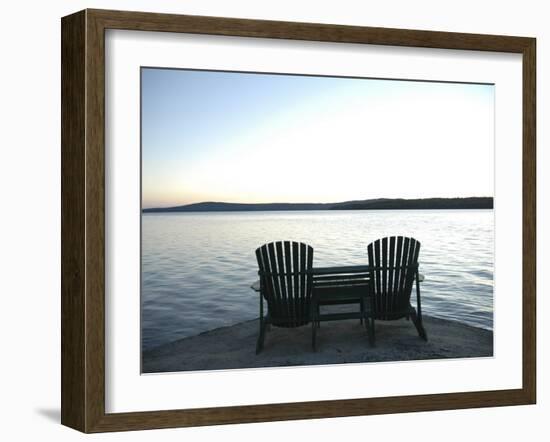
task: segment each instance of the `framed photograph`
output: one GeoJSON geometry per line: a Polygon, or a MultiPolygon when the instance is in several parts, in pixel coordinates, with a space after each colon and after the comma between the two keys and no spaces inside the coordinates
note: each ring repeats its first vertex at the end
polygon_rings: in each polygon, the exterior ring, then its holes
{"type": "Polygon", "coordinates": [[[85,433],[528,404],[536,401],[535,291],[536,277],[535,38],[100,10],[87,10],[62,18],[62,423],[85,433]]]}

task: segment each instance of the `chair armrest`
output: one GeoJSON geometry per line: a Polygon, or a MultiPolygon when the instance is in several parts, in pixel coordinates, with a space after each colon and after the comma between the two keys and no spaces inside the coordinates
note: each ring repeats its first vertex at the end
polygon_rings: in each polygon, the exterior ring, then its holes
{"type": "Polygon", "coordinates": [[[260,280],[257,280],[249,287],[256,292],[259,292],[260,290],[260,280]]]}
{"type": "MultiPolygon", "coordinates": [[[[258,280],[251,284],[250,288],[256,292],[259,292],[260,290],[260,280],[258,280]]],[[[425,280],[425,276],[424,275],[419,273],[419,282],[423,282],[425,280]]]]}

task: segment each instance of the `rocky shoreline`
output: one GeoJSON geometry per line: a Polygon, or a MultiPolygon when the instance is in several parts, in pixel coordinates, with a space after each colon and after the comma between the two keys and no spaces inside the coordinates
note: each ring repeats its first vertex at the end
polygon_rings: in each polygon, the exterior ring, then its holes
{"type": "Polygon", "coordinates": [[[420,339],[412,322],[404,320],[387,322],[380,321],[376,322],[376,346],[369,347],[365,328],[354,320],[323,322],[317,333],[317,352],[311,349],[311,325],[293,329],[272,328],[266,335],[264,350],[257,356],[255,352],[258,331],[258,319],[212,330],[163,345],[143,353],[142,373],[150,373],[268,367],[307,365],[325,365],[347,363],[381,362],[435,359],[493,357],[493,332],[452,321],[424,316],[424,325],[428,334],[428,343],[420,339]]]}

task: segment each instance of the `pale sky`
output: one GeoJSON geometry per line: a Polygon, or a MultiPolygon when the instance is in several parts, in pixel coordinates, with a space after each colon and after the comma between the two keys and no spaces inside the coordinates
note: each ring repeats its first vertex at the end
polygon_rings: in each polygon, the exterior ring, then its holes
{"type": "Polygon", "coordinates": [[[493,196],[494,187],[494,85],[486,85],[343,78],[142,68],[142,208],[171,206],[207,201],[264,203],[271,202],[333,202],[377,198],[404,198],[493,196]]]}

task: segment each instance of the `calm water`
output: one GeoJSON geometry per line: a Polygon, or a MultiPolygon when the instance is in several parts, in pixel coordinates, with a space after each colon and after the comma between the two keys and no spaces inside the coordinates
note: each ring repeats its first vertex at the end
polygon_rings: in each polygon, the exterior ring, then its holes
{"type": "Polygon", "coordinates": [[[424,313],[455,320],[492,330],[493,320],[493,210],[479,210],[408,211],[340,211],[144,214],[142,220],[142,346],[146,349],[184,337],[258,317],[258,297],[249,287],[257,278],[256,248],[264,243],[277,240],[295,240],[309,243],[314,249],[314,266],[324,266],[366,264],[366,245],[379,237],[394,235],[413,236],[421,242],[420,271],[427,278],[421,286],[424,313]]]}

